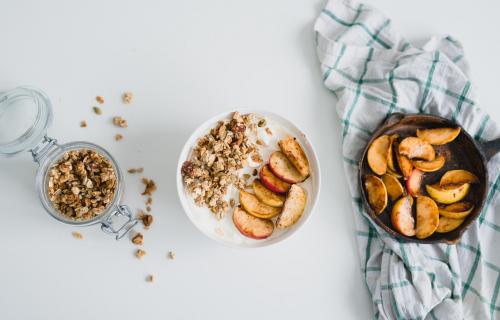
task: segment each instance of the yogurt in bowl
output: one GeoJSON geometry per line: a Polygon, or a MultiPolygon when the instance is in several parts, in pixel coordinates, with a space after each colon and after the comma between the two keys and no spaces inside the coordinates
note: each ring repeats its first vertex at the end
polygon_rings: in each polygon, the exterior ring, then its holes
{"type": "MultiPolygon", "coordinates": [[[[232,128],[230,124],[227,127],[234,131],[245,130],[249,146],[254,146],[258,147],[258,152],[248,154],[248,158],[242,161],[242,168],[235,173],[240,179],[232,182],[222,190],[225,194],[223,200],[210,203],[209,198],[205,203],[196,190],[193,198],[193,190],[198,188],[190,179],[185,179],[186,173],[193,169],[189,162],[200,139],[206,139],[206,135],[219,128],[221,120],[229,124],[234,116],[234,112],[229,112],[218,115],[208,120],[195,130],[184,146],[180,155],[177,170],[177,187],[180,200],[184,210],[191,221],[202,233],[217,241],[228,245],[240,247],[261,247],[279,242],[289,237],[305,224],[312,214],[319,195],[321,183],[320,168],[317,156],[312,145],[304,133],[288,120],[276,114],[265,111],[244,110],[243,115],[251,114],[253,123],[244,128],[232,128]],[[254,239],[244,235],[238,229],[233,221],[233,212],[239,205],[239,188],[252,194],[252,181],[259,178],[259,173],[268,162],[272,153],[280,150],[278,144],[280,140],[290,136],[294,137],[304,152],[309,162],[309,176],[303,182],[297,183],[306,193],[307,199],[302,215],[296,223],[284,229],[274,227],[272,234],[264,239],[254,239]]],[[[279,215],[272,219],[274,226],[279,215]]],[[[234,125],[239,125],[235,121],[234,125]]]]}

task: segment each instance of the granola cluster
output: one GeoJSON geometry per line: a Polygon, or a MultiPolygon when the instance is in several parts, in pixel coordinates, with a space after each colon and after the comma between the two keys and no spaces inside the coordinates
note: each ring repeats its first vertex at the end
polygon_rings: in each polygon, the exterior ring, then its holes
{"type": "Polygon", "coordinates": [[[229,208],[229,204],[225,197],[230,187],[244,188],[246,183],[244,178],[238,176],[238,171],[247,165],[247,158],[261,160],[258,146],[250,141],[247,133],[256,127],[252,114],[242,115],[236,111],[230,121],[221,121],[205,135],[198,140],[193,150],[191,158],[183,164],[181,171],[185,185],[197,205],[208,207],[215,215],[217,219],[222,219],[225,213],[229,208]]]}
{"type": "Polygon", "coordinates": [[[91,219],[103,213],[109,204],[113,201],[117,186],[117,179],[115,171],[110,161],[100,154],[92,150],[84,149],[67,151],[61,159],[54,164],[49,171],[48,190],[48,195],[53,207],[60,213],[74,220],[83,221],[91,219]]]}

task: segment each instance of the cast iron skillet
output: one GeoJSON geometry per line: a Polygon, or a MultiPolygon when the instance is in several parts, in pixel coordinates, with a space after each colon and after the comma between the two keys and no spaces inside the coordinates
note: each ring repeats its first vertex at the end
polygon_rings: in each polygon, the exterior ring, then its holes
{"type": "MultiPolygon", "coordinates": [[[[488,186],[488,176],[487,163],[500,149],[500,138],[495,140],[483,143],[477,143],[462,127],[460,135],[452,142],[441,146],[434,146],[436,153],[444,154],[446,158],[446,163],[439,171],[425,173],[421,193],[426,194],[424,185],[436,183],[446,171],[456,169],[465,169],[475,174],[479,179],[481,183],[472,185],[468,195],[464,200],[472,202],[476,208],[467,216],[465,221],[456,229],[448,233],[436,233],[425,239],[405,236],[393,229],[390,219],[390,214],[392,210],[391,200],[384,212],[378,215],[370,208],[364,186],[364,177],[372,172],[367,163],[367,151],[372,142],[382,134],[392,134],[396,133],[402,138],[409,136],[416,136],[416,129],[421,128],[455,127],[459,126],[447,119],[433,115],[419,114],[406,115],[399,113],[393,113],[385,121],[375,132],[365,148],[359,163],[359,183],[364,206],[372,220],[394,237],[420,243],[438,243],[442,242],[452,244],[457,243],[464,232],[477,218],[480,214],[487,196],[488,186]]],[[[412,212],[415,214],[415,204],[412,212]]]]}

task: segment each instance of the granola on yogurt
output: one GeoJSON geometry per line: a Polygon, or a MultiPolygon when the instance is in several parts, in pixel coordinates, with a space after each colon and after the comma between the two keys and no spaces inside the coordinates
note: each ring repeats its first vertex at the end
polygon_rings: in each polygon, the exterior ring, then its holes
{"type": "Polygon", "coordinates": [[[194,148],[190,159],[184,162],[181,169],[181,173],[188,193],[192,196],[196,205],[208,207],[217,219],[222,219],[231,206],[226,196],[229,190],[233,186],[241,190],[246,184],[245,178],[239,176],[239,171],[248,165],[248,158],[262,160],[259,148],[248,135],[253,133],[252,128],[257,126],[252,114],[243,115],[234,111],[231,120],[219,121],[215,127],[211,129],[209,133],[199,138],[194,148]]]}

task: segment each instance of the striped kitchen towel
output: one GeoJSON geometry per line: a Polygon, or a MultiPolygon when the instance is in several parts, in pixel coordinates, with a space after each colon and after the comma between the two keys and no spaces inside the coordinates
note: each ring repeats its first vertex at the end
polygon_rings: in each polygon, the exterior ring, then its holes
{"type": "Polygon", "coordinates": [[[399,241],[391,237],[369,219],[361,204],[357,165],[363,149],[374,130],[391,112],[416,113],[428,113],[443,116],[459,123],[479,142],[500,137],[500,128],[478,105],[473,84],[469,80],[469,67],[460,43],[450,36],[433,38],[422,48],[416,48],[397,33],[388,19],[378,11],[355,1],[330,0],[320,14],[315,25],[317,51],[325,85],[334,93],[338,115],[342,124],[343,160],[352,198],[361,269],[372,300],[375,318],[388,319],[500,319],[500,198],[497,191],[500,187],[500,155],[495,156],[488,164],[490,184],[486,203],[479,219],[468,230],[457,245],[421,245],[399,241]]]}

